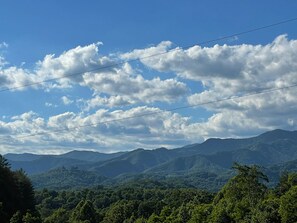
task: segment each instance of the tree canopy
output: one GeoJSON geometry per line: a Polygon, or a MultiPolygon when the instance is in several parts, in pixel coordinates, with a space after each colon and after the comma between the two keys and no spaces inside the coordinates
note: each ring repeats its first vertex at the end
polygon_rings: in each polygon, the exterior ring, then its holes
{"type": "Polygon", "coordinates": [[[0,155],[0,216],[1,222],[30,222],[38,222],[39,219],[38,214],[35,208],[35,199],[34,190],[30,180],[22,170],[12,171],[7,161],[4,157],[0,155]]]}
{"type": "Polygon", "coordinates": [[[243,165],[235,163],[233,167],[238,173],[227,182],[221,190],[215,193],[193,188],[178,188],[157,182],[144,181],[149,187],[137,184],[129,184],[113,187],[104,187],[100,186],[84,189],[56,191],[46,189],[35,191],[29,179],[23,171],[11,171],[8,161],[0,155],[0,215],[1,223],[37,223],[41,222],[48,223],[123,223],[136,222],[140,223],[163,222],[183,223],[188,222],[237,223],[252,222],[259,223],[266,222],[273,223],[279,222],[286,223],[297,222],[297,173],[284,173],[275,189],[266,187],[268,179],[262,172],[260,167],[243,165]]]}

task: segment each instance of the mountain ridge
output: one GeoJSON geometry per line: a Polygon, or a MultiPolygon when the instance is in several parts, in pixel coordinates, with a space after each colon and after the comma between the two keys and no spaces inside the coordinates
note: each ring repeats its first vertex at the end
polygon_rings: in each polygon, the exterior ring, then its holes
{"type": "MultiPolygon", "coordinates": [[[[25,153],[23,159],[19,153],[13,157],[13,154],[7,154],[7,158],[12,158],[11,163],[13,169],[23,168],[29,175],[43,174],[62,167],[71,168],[75,167],[82,171],[88,171],[109,179],[119,179],[141,174],[148,175],[159,175],[164,177],[174,175],[178,176],[206,172],[216,174],[221,174],[229,170],[235,162],[248,165],[254,164],[266,167],[276,165],[280,165],[297,159],[297,131],[289,131],[277,129],[254,137],[239,139],[230,138],[226,139],[215,138],[209,139],[202,143],[197,143],[174,149],[159,148],[151,150],[138,149],[127,152],[122,152],[110,154],[106,154],[92,151],[73,151],[59,155],[45,155],[31,154],[25,153]]],[[[46,180],[46,176],[42,179],[46,180]]]]}

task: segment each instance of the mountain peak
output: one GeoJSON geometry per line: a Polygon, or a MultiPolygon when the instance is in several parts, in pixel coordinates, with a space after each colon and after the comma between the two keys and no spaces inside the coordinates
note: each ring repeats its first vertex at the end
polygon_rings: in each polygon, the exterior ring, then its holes
{"type": "Polygon", "coordinates": [[[297,141],[297,131],[289,131],[280,129],[276,129],[276,130],[269,131],[262,134],[258,136],[259,139],[264,140],[269,142],[270,141],[275,141],[281,139],[290,139],[296,141],[297,141]]]}
{"type": "Polygon", "coordinates": [[[167,151],[168,149],[164,147],[160,147],[160,148],[153,149],[156,151],[167,151]]]}

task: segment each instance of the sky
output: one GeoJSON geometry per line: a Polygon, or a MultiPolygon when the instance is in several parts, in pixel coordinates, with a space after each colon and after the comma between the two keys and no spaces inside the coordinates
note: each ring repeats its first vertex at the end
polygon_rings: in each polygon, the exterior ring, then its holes
{"type": "Polygon", "coordinates": [[[105,1],[88,0],[84,1],[62,0],[40,1],[0,0],[0,154],[17,153],[59,154],[74,150],[91,150],[106,153],[131,150],[139,148],[152,149],[160,147],[175,148],[194,143],[200,143],[211,137],[236,138],[250,137],[275,129],[296,130],[297,118],[297,86],[297,34],[297,20],[242,35],[235,35],[229,38],[218,40],[220,38],[297,17],[295,0],[279,1],[190,0],[184,1],[161,0],[141,1],[137,0],[117,1],[113,0],[105,1]]]}

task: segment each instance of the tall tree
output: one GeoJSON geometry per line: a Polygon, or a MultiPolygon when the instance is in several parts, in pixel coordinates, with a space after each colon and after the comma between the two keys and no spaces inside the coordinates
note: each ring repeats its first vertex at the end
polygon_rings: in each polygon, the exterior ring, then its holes
{"type": "Polygon", "coordinates": [[[52,215],[51,215],[44,220],[44,223],[63,223],[68,222],[69,218],[69,211],[65,210],[67,209],[60,208],[56,210],[55,210],[52,215]]]}
{"type": "Polygon", "coordinates": [[[90,202],[92,201],[86,200],[87,201],[82,200],[76,207],[73,212],[70,221],[73,222],[83,222],[87,221],[89,223],[96,223],[97,221],[97,215],[92,203],[90,202]]]}
{"type": "Polygon", "coordinates": [[[19,170],[15,172],[14,171],[14,175],[18,189],[18,210],[22,211],[20,212],[25,212],[28,210],[34,211],[35,209],[35,204],[34,189],[30,180],[27,176],[23,170],[19,170]]]}
{"type": "Polygon", "coordinates": [[[4,157],[0,155],[0,196],[1,208],[0,206],[1,223],[4,222],[4,223],[9,222],[12,217],[12,221],[17,221],[19,215],[21,216],[25,215],[29,211],[31,216],[36,215],[38,219],[38,216],[35,209],[34,190],[30,180],[22,170],[13,172],[10,168],[8,161],[4,157]]]}
{"type": "Polygon", "coordinates": [[[264,181],[268,181],[267,176],[263,174],[260,170],[258,166],[252,166],[240,165],[235,162],[233,168],[237,170],[238,174],[229,181],[217,195],[214,200],[214,208],[211,215],[211,222],[234,222],[245,221],[247,222],[251,221],[251,217],[259,201],[263,199],[266,192],[268,188],[264,185],[264,181]]]}

